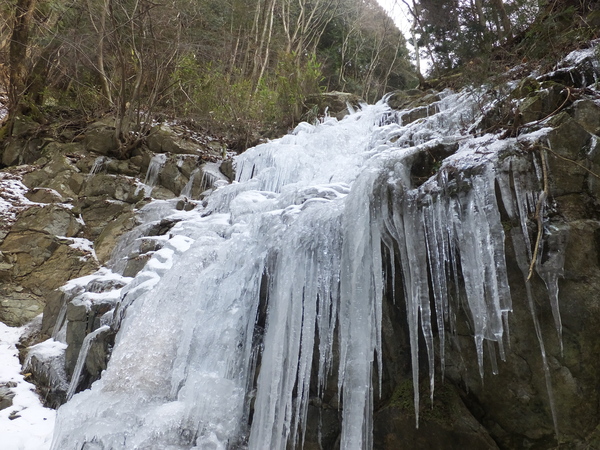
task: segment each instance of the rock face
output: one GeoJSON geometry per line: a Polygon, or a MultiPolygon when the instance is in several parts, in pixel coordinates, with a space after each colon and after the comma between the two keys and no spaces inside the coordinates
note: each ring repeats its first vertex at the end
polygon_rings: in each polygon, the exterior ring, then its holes
{"type": "MultiPolygon", "coordinates": [[[[121,235],[137,225],[136,210],[150,201],[142,184],[154,152],[166,152],[167,162],[157,181],[155,197],[174,198],[182,192],[195,172],[199,172],[206,163],[212,164],[222,156],[221,151],[197,140],[190,140],[166,126],[156,127],[146,145],[136,149],[128,160],[111,159],[118,145],[110,119],[104,119],[87,127],[82,142],[63,142],[49,138],[20,142],[17,138],[6,143],[2,155],[3,166],[9,166],[0,173],[0,199],[8,205],[0,229],[0,321],[12,326],[20,326],[42,312],[53,291],[72,279],[92,273],[108,261],[121,235]]],[[[200,177],[203,181],[188,193],[188,197],[198,199],[202,191],[210,188],[214,180],[200,177]]],[[[27,135],[35,125],[26,118],[21,118],[15,134],[27,135]]]]}
{"type": "MultiPolygon", "coordinates": [[[[504,116],[510,135],[521,126],[552,126],[546,144],[528,151],[544,154],[548,167],[546,188],[553,204],[546,226],[551,228],[553,237],[538,257],[537,271],[527,284],[514,249],[524,244],[513,239],[510,224],[506,224],[507,265],[514,311],[509,317],[510,345],[506,360],[499,363],[497,370],[488,364],[481,379],[476,359],[466,356],[475,354],[475,345],[470,329],[459,330],[446,346],[444,383],[435,394],[433,408],[422,407],[419,430],[415,429],[411,387],[404,385],[409,374],[407,367],[384,373],[384,394],[375,415],[374,432],[374,449],[526,448],[545,449],[561,447],[570,448],[597,448],[600,398],[597,388],[600,371],[598,330],[600,326],[599,303],[600,291],[600,200],[598,189],[600,166],[598,158],[598,100],[573,94],[591,74],[575,72],[570,67],[552,76],[520,84],[510,96],[523,100],[506,122],[506,110],[502,104],[487,113],[488,117],[504,116]],[[558,281],[562,340],[555,324],[547,285],[558,281]],[[564,273],[560,280],[543,279],[544,264],[551,264],[554,258],[565,258],[564,273]],[[542,341],[537,338],[528,297],[535,306],[542,341]],[[543,371],[541,341],[547,358],[549,385],[543,371]],[[555,406],[557,431],[553,426],[550,395],[555,406]],[[569,84],[560,84],[557,80],[567,81],[567,72],[569,84]]],[[[384,361],[398,361],[407,348],[399,325],[393,321],[384,322],[384,361]]],[[[394,321],[405,322],[403,305],[388,305],[396,313],[394,321]]],[[[538,230],[534,219],[529,223],[531,239],[535,239],[538,230]]],[[[421,397],[426,399],[428,380],[423,379],[421,397]]],[[[585,60],[580,62],[588,71],[592,64],[585,60]]],[[[425,361],[422,370],[427,371],[425,361]]]]}
{"type": "MultiPolygon", "coordinates": [[[[184,192],[181,209],[192,209],[205,190],[212,188],[214,182],[225,177],[209,175],[218,172],[218,162],[223,155],[222,145],[207,138],[189,139],[190,132],[165,126],[155,129],[146,144],[136,149],[128,159],[113,159],[112,155],[118,154],[114,128],[109,118],[88,126],[81,142],[62,142],[53,138],[7,142],[0,154],[5,169],[0,170],[0,320],[10,326],[21,326],[44,312],[40,332],[25,344],[30,349],[22,352],[26,369],[30,372],[47,406],[56,408],[66,401],[70,391],[88,388],[104,370],[114,342],[115,330],[107,329],[97,333],[103,315],[114,307],[116,299],[99,293],[118,289],[125,283],[117,276],[87,285],[64,286],[68,281],[89,275],[110,262],[113,251],[121,242],[121,236],[140,224],[140,209],[154,198],[174,198],[184,192]],[[163,152],[166,163],[152,187],[143,185],[155,152],[163,152]],[[74,374],[84,340],[95,331],[80,372],[74,374]],[[65,345],[62,352],[43,350],[46,342],[65,345]],[[80,296],[84,286],[100,299],[80,296]],[[55,340],[43,341],[51,335],[55,340]]],[[[125,260],[111,263],[126,276],[133,276],[142,269],[152,253],[160,248],[160,237],[174,225],[159,219],[144,231],[147,238],[129,244],[130,252],[125,260]]],[[[10,407],[13,395],[10,387],[0,386],[0,408],[10,407]]],[[[16,130],[25,136],[35,125],[23,118],[16,130]]]]}
{"type": "Polygon", "coordinates": [[[2,256],[1,275],[3,281],[1,289],[2,295],[2,320],[9,325],[21,325],[41,313],[45,304],[45,298],[53,291],[70,279],[93,272],[98,266],[93,257],[92,251],[78,245],[78,235],[82,227],[70,209],[57,204],[32,205],[20,213],[0,245],[0,252],[2,256]]]}

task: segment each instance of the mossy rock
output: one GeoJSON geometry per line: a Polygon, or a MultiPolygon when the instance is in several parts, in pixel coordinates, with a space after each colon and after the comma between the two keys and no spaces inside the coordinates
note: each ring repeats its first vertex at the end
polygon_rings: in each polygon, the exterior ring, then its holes
{"type": "MultiPolygon", "coordinates": [[[[569,92],[563,85],[552,82],[540,83],[538,90],[531,93],[525,98],[519,107],[523,123],[527,123],[542,120],[556,113],[567,104],[569,97],[569,92]]],[[[525,86],[534,87],[530,84],[526,84],[525,86]]]]}
{"type": "Polygon", "coordinates": [[[15,138],[11,138],[2,155],[2,165],[9,166],[27,164],[33,164],[41,155],[42,148],[44,143],[42,139],[36,138],[34,139],[22,140],[15,138]]]}
{"type": "Polygon", "coordinates": [[[441,449],[448,450],[468,448],[486,450],[498,448],[483,426],[477,421],[465,406],[456,388],[450,383],[443,383],[437,386],[434,394],[433,405],[429,400],[428,383],[425,379],[420,388],[419,425],[416,427],[413,399],[413,388],[411,380],[407,380],[397,385],[388,403],[375,414],[374,433],[374,448],[385,450],[422,449],[441,449]]]}
{"type": "Polygon", "coordinates": [[[510,96],[513,99],[521,99],[526,97],[540,90],[540,84],[537,80],[528,77],[523,79],[512,92],[510,96]]]}
{"type": "Polygon", "coordinates": [[[107,155],[114,154],[119,147],[119,143],[116,138],[115,133],[115,129],[113,128],[101,126],[93,127],[87,131],[83,142],[86,150],[90,152],[97,153],[101,155],[107,155]]]}

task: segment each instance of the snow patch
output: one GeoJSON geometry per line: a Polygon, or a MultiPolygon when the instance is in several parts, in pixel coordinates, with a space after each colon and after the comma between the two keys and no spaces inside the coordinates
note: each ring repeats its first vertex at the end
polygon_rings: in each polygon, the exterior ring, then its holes
{"type": "MultiPolygon", "coordinates": [[[[24,328],[12,328],[0,322],[0,370],[0,385],[16,385],[10,389],[15,393],[12,406],[0,411],[0,445],[3,450],[46,450],[50,448],[56,414],[55,410],[43,407],[39,398],[35,391],[35,386],[27,381],[21,372],[22,368],[18,358],[18,352],[16,345],[24,328]]],[[[46,345],[39,344],[38,350],[51,353],[59,350],[59,343],[46,345]]]]}

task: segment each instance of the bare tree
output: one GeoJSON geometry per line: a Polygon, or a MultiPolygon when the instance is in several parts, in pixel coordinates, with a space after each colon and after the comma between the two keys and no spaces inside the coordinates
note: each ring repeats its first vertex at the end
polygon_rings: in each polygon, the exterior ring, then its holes
{"type": "Polygon", "coordinates": [[[14,6],[12,30],[9,47],[9,85],[8,89],[9,99],[8,112],[9,122],[11,122],[24,106],[23,102],[27,93],[27,85],[29,68],[27,55],[30,38],[30,31],[32,18],[36,5],[36,0],[18,0],[14,6]]]}

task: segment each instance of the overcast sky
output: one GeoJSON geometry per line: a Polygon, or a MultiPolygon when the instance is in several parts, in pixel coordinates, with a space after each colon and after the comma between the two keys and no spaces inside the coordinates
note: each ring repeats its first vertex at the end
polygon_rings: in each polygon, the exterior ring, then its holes
{"type": "Polygon", "coordinates": [[[408,39],[408,35],[410,26],[404,6],[401,0],[377,0],[380,5],[385,9],[394,20],[399,29],[403,32],[403,33],[408,39]]]}
{"type": "MultiPolygon", "coordinates": [[[[388,13],[393,19],[396,25],[404,35],[407,41],[410,39],[410,23],[409,14],[402,0],[376,0],[388,13]]],[[[430,60],[422,56],[420,62],[422,72],[426,72],[430,66],[430,60]]],[[[414,63],[414,47],[407,42],[407,47],[410,52],[410,58],[414,63]]]]}

